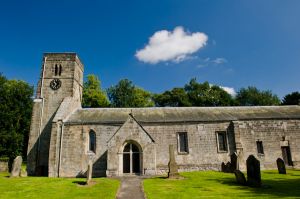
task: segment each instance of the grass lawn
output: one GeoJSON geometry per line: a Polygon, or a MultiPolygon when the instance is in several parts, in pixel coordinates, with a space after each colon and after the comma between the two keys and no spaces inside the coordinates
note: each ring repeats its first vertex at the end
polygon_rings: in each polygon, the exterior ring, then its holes
{"type": "Polygon", "coordinates": [[[116,193],[120,183],[118,180],[106,178],[93,178],[96,184],[89,186],[81,186],[80,184],[84,183],[86,179],[74,178],[58,178],[36,177],[12,178],[8,178],[9,173],[0,173],[0,199],[13,198],[28,198],[32,199],[39,198],[37,199],[56,198],[97,198],[106,199],[111,198],[111,199],[115,198],[116,193]]]}
{"type": "Polygon", "coordinates": [[[252,188],[245,186],[241,186],[236,183],[234,174],[210,171],[196,172],[186,172],[180,174],[186,179],[178,180],[170,180],[163,177],[157,177],[144,180],[144,190],[148,199],[178,198],[180,199],[203,198],[300,198],[300,170],[287,170],[287,175],[278,174],[278,171],[262,171],[262,181],[263,185],[262,188],[252,188]]]}

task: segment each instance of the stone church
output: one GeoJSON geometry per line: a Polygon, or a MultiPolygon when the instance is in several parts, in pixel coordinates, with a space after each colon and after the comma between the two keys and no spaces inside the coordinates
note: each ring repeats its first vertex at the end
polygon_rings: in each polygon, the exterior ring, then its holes
{"type": "Polygon", "coordinates": [[[88,163],[93,161],[93,176],[149,175],[163,174],[168,171],[169,152],[169,144],[173,145],[175,149],[175,158],[180,171],[209,170],[220,170],[222,162],[230,162],[233,155],[237,156],[237,165],[240,170],[245,170],[245,163],[248,156],[252,154],[260,160],[262,169],[276,169],[276,158],[282,158],[287,166],[293,168],[300,168],[300,106],[222,107],[182,107],[124,108],[82,108],[81,104],[83,85],[83,65],[76,53],[44,53],[40,78],[34,101],[28,148],[27,170],[29,175],[43,175],[51,177],[78,177],[86,175],[88,163]]]}

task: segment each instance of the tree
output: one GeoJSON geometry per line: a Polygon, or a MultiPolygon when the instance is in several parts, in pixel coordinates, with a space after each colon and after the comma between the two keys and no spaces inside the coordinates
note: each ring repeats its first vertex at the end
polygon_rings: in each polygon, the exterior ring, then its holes
{"type": "Polygon", "coordinates": [[[255,87],[251,86],[247,87],[249,88],[241,88],[237,93],[236,100],[239,106],[259,106],[274,105],[278,105],[280,104],[280,100],[277,95],[271,93],[273,92],[269,91],[271,90],[261,91],[255,87]]]}
{"type": "Polygon", "coordinates": [[[184,89],[182,88],[174,88],[170,91],[165,91],[165,92],[161,94],[157,94],[153,96],[154,101],[156,106],[165,107],[165,106],[174,107],[184,107],[191,106],[191,104],[189,101],[189,99],[184,89]]]}
{"type": "Polygon", "coordinates": [[[133,108],[134,107],[152,107],[154,106],[154,102],[153,102],[151,93],[147,91],[144,90],[144,89],[137,87],[135,87],[134,92],[133,108]]]}
{"type": "Polygon", "coordinates": [[[87,80],[88,81],[84,82],[83,94],[83,98],[82,103],[84,107],[107,107],[109,106],[109,102],[105,92],[101,89],[101,83],[99,79],[96,75],[90,74],[88,75],[87,76],[87,80]]]}
{"type": "Polygon", "coordinates": [[[190,102],[192,106],[229,106],[234,104],[234,101],[231,95],[229,94],[224,90],[218,86],[209,84],[207,81],[203,83],[202,84],[197,82],[195,78],[192,78],[189,83],[185,85],[185,90],[188,96],[190,102]]]}
{"type": "Polygon", "coordinates": [[[12,161],[16,156],[21,155],[26,159],[26,155],[27,147],[31,116],[32,108],[32,103],[33,87],[27,83],[23,81],[15,80],[8,80],[0,73],[0,157],[9,157],[12,161]]]}
{"type": "Polygon", "coordinates": [[[151,93],[133,85],[132,81],[131,81],[127,79],[123,79],[119,81],[117,85],[113,86],[110,87],[107,91],[111,104],[112,107],[145,107],[154,106],[154,104],[151,98],[151,93]]]}
{"type": "Polygon", "coordinates": [[[300,93],[298,92],[293,92],[289,94],[288,94],[285,96],[284,97],[282,103],[282,105],[299,105],[300,103],[300,93]]]}

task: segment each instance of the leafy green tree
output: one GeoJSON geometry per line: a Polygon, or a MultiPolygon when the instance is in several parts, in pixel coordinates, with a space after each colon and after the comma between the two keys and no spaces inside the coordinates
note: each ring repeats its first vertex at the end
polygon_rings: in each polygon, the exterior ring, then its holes
{"type": "Polygon", "coordinates": [[[289,94],[288,94],[285,96],[284,97],[282,103],[282,105],[299,105],[300,103],[300,93],[298,92],[293,92],[289,94]]]}
{"type": "Polygon", "coordinates": [[[127,79],[123,79],[119,81],[117,85],[111,86],[107,91],[111,104],[112,107],[145,107],[154,106],[154,104],[151,97],[151,93],[133,85],[132,81],[131,81],[127,79]]]}
{"type": "Polygon", "coordinates": [[[15,80],[8,80],[0,73],[0,157],[8,157],[12,160],[14,158],[18,155],[22,155],[25,159],[26,157],[27,145],[30,126],[31,115],[32,109],[32,103],[33,87],[27,83],[23,81],[15,80]]]}
{"type": "Polygon", "coordinates": [[[137,87],[134,88],[133,107],[152,107],[154,106],[154,102],[153,102],[151,93],[141,88],[137,87]]]}
{"type": "Polygon", "coordinates": [[[174,88],[170,91],[165,91],[165,92],[161,94],[157,94],[153,96],[154,101],[156,106],[165,107],[165,106],[170,107],[184,107],[191,106],[191,104],[189,101],[189,100],[188,96],[183,88],[174,88]]]}
{"type": "Polygon", "coordinates": [[[262,91],[261,91],[255,87],[251,86],[247,87],[249,88],[241,88],[237,93],[236,100],[238,105],[243,106],[259,106],[274,105],[278,105],[280,104],[280,100],[277,95],[273,94],[270,90],[262,91]]]}
{"type": "Polygon", "coordinates": [[[190,102],[192,106],[227,106],[234,105],[234,101],[231,95],[229,94],[224,90],[218,86],[214,85],[210,85],[207,81],[203,83],[202,84],[197,82],[195,78],[192,78],[189,83],[185,85],[185,90],[188,96],[189,102],[190,102]]]}
{"type": "Polygon", "coordinates": [[[83,97],[82,103],[84,107],[107,107],[109,106],[109,102],[106,93],[101,88],[101,83],[99,79],[96,75],[90,74],[88,75],[87,76],[87,80],[85,83],[84,81],[83,97]]]}

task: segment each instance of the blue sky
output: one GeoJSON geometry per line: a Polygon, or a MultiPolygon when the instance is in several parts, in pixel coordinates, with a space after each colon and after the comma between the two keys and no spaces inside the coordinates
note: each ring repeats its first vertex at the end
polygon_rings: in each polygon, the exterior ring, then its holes
{"type": "MultiPolygon", "coordinates": [[[[207,81],[211,83],[236,89],[252,85],[264,90],[269,89],[281,97],[290,92],[300,90],[300,1],[296,0],[283,1],[279,0],[251,0],[246,1],[232,0],[154,0],[148,1],[136,0],[120,1],[112,0],[103,1],[57,0],[46,1],[34,0],[20,1],[14,0],[6,1],[2,0],[0,6],[0,72],[11,79],[22,79],[36,86],[39,77],[43,52],[77,52],[85,66],[85,75],[92,73],[100,76],[104,89],[116,83],[123,78],[131,79],[136,85],[153,92],[159,92],[176,87],[182,86],[195,76],[199,82],[207,81]],[[159,31],[165,30],[166,36],[173,36],[175,27],[181,27],[184,38],[190,38],[194,35],[201,34],[207,35],[207,40],[187,42],[186,46],[200,44],[192,49],[181,50],[182,42],[171,43],[170,51],[156,52],[161,50],[159,45],[152,49],[151,53],[160,57],[149,58],[156,60],[156,63],[151,63],[137,57],[136,53],[149,45],[149,38],[159,31]]],[[[177,40],[172,38],[168,41],[177,40]]]]}

